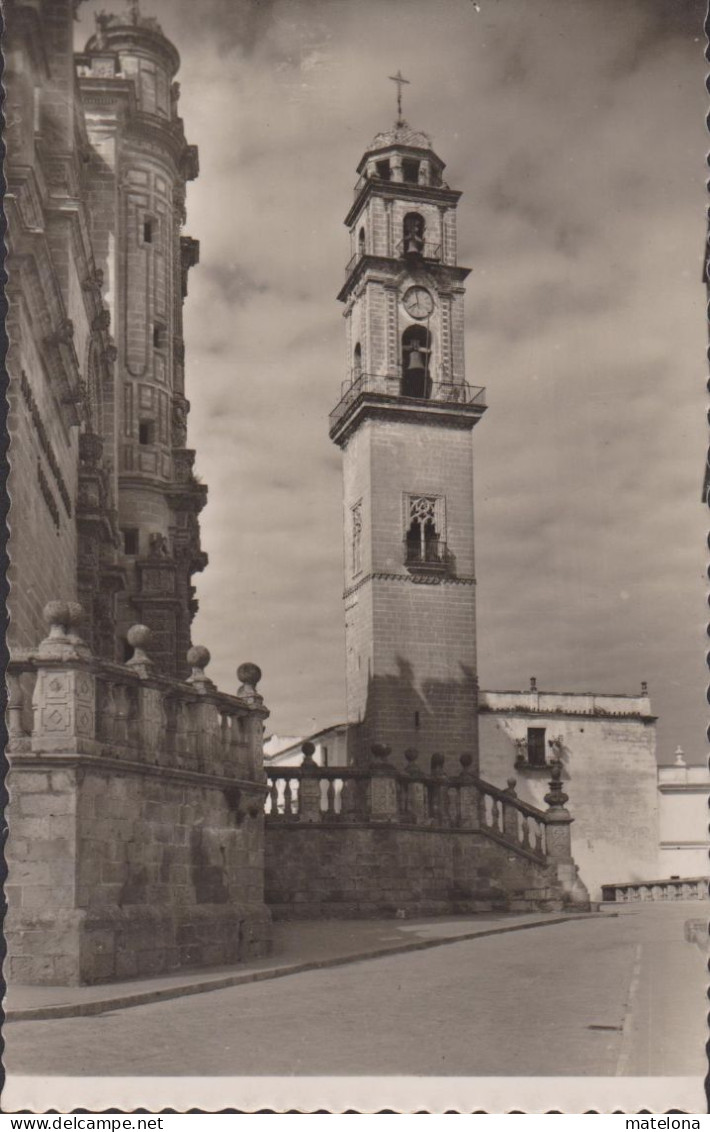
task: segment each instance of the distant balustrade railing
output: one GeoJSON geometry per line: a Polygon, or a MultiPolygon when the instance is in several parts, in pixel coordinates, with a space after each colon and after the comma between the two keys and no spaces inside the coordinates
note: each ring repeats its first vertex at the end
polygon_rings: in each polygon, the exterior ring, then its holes
{"type": "Polygon", "coordinates": [[[634,902],[688,900],[707,900],[709,896],[709,887],[710,881],[708,877],[694,877],[692,878],[682,878],[650,880],[642,882],[624,882],[602,885],[602,900],[606,902],[634,902]]]}
{"type": "Polygon", "coordinates": [[[413,541],[409,539],[404,539],[404,561],[407,566],[438,567],[447,567],[449,562],[447,544],[444,540],[437,538],[428,538],[421,540],[413,541]]]}
{"type": "MultiPolygon", "coordinates": [[[[399,259],[413,255],[432,262],[442,262],[442,247],[440,243],[410,237],[399,241],[395,246],[394,252],[395,258],[399,259]]],[[[369,254],[375,254],[359,248],[350,258],[345,267],[345,275],[347,279],[362,259],[369,254]]],[[[386,258],[386,253],[378,253],[386,258]]]]}
{"type": "Polygon", "coordinates": [[[442,756],[432,755],[431,772],[426,772],[417,766],[417,752],[406,751],[407,767],[402,770],[390,766],[381,746],[372,749],[379,752],[368,767],[318,767],[312,757],[314,749],[308,742],[304,747],[304,760],[300,766],[267,767],[266,773],[269,786],[265,806],[266,822],[306,823],[388,822],[400,825],[417,825],[457,830],[482,830],[521,853],[543,862],[548,857],[547,826],[559,823],[566,795],[561,802],[555,795],[548,811],[541,810],[517,798],[513,779],[505,789],[500,789],[469,773],[470,756],[462,755],[460,774],[444,773],[442,756]]]}
{"type": "Polygon", "coordinates": [[[421,395],[412,394],[412,381],[403,378],[399,372],[384,374],[375,374],[356,371],[350,381],[344,382],[341,388],[341,397],[335,408],[330,414],[330,427],[334,427],[360,396],[368,393],[372,393],[395,398],[451,404],[466,406],[475,405],[485,406],[485,388],[476,387],[462,381],[434,380],[424,375],[421,385],[421,395]]]}

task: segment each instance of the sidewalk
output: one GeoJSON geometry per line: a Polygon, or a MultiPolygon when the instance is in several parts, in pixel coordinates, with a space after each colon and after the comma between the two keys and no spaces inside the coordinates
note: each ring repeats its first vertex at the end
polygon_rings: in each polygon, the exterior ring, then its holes
{"type": "Polygon", "coordinates": [[[598,917],[599,913],[529,913],[523,914],[490,913],[479,915],[408,920],[326,921],[275,922],[273,954],[267,958],[230,966],[215,967],[205,970],[183,970],[178,973],[123,982],[80,987],[14,986],[9,988],[5,1003],[6,1021],[23,1021],[95,1015],[132,1006],[276,978],[299,972],[342,965],[394,953],[415,951],[475,938],[598,917]]]}

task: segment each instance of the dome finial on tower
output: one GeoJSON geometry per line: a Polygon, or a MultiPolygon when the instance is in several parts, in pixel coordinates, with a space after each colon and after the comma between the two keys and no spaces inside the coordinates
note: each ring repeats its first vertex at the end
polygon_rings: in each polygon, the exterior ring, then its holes
{"type": "Polygon", "coordinates": [[[138,25],[141,17],[140,10],[140,0],[127,0],[127,4],[131,23],[138,25]]]}
{"type": "Polygon", "coordinates": [[[396,76],[389,76],[389,79],[397,84],[397,115],[396,126],[399,127],[406,125],[402,111],[402,85],[410,85],[410,81],[405,78],[401,75],[401,70],[398,71],[396,76]]]}

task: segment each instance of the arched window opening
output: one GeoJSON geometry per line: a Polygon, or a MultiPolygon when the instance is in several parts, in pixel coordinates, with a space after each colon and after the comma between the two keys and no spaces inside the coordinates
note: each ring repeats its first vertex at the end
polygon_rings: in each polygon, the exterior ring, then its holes
{"type": "Polygon", "coordinates": [[[362,370],[362,354],[361,345],[358,341],[354,348],[353,355],[353,377],[356,381],[361,376],[362,370]]]}
{"type": "Polygon", "coordinates": [[[403,250],[405,255],[422,255],[424,251],[425,220],[421,214],[415,212],[411,212],[405,215],[403,223],[403,250]]]}
{"type": "Polygon", "coordinates": [[[430,398],[432,385],[430,374],[431,333],[422,325],[412,325],[405,330],[402,336],[402,369],[401,396],[423,399],[430,398]]]}
{"type": "Polygon", "coordinates": [[[364,227],[361,227],[358,237],[358,255],[361,257],[365,255],[366,247],[366,236],[364,227]]]}
{"type": "Polygon", "coordinates": [[[380,180],[391,181],[392,172],[389,159],[384,159],[376,162],[375,169],[376,167],[376,175],[380,180]]]}
{"type": "Polygon", "coordinates": [[[408,503],[408,517],[409,523],[406,535],[406,564],[411,565],[439,564],[445,562],[445,545],[443,541],[439,514],[440,502],[437,497],[427,496],[410,496],[408,503]]]}
{"type": "Polygon", "coordinates": [[[408,158],[403,158],[402,163],[402,173],[403,181],[409,183],[418,183],[419,178],[420,160],[408,158]]]}

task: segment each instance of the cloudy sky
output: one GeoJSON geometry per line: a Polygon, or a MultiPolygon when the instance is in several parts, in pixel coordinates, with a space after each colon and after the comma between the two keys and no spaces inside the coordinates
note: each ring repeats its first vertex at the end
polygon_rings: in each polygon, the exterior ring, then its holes
{"type": "MultiPolygon", "coordinates": [[[[246,658],[260,663],[274,732],[302,734],[344,718],[340,452],[327,439],[327,419],[345,374],[344,325],[336,298],[349,252],[343,219],[351,202],[357,162],[372,136],[394,120],[393,72],[406,75],[405,117],[432,135],[452,186],[465,191],[459,210],[459,260],[472,268],[467,295],[467,379],[487,388],[489,409],[475,433],[480,678],[483,688],[524,688],[533,674],[542,689],[635,692],[646,678],[659,723],[659,756],[667,762],[678,742],[694,762],[704,750],[704,548],[707,519],[700,497],[704,450],[705,321],[700,271],[704,238],[705,113],[702,0],[305,0],[142,0],[181,52],[181,107],[189,140],[200,146],[201,176],[189,189],[187,231],[201,242],[201,264],[191,272],[186,317],[191,443],[210,493],[201,529],[211,565],[197,583],[200,607],[193,638],[212,650],[211,676],[226,690],[235,689],[235,666],[246,658]]],[[[80,44],[105,0],[81,7],[80,44]]]]}

